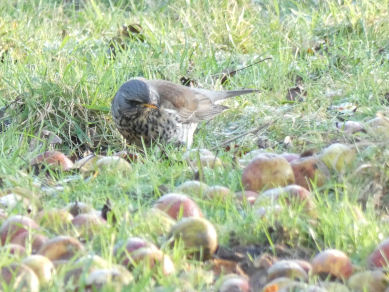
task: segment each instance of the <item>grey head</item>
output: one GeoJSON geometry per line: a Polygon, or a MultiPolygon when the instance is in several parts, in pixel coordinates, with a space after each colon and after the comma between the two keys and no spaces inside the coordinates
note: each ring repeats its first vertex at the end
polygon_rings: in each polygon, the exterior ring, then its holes
{"type": "Polygon", "coordinates": [[[145,110],[154,109],[158,109],[159,96],[149,85],[144,82],[140,80],[135,79],[127,82],[122,85],[119,89],[112,101],[112,114],[115,115],[125,115],[123,116],[133,115],[145,110]]]}

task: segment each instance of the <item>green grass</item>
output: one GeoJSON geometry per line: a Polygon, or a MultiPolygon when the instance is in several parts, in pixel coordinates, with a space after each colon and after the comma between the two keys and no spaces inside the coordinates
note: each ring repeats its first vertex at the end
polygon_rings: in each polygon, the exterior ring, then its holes
{"type": "MultiPolygon", "coordinates": [[[[159,244],[164,240],[149,233],[141,214],[130,210],[146,211],[159,196],[154,192],[161,183],[172,188],[192,178],[193,172],[181,158],[184,152],[169,146],[165,149],[169,159],[161,159],[159,148],[149,149],[142,157],[142,163],[133,163],[133,173],[126,175],[100,175],[90,180],[76,179],[66,184],[62,181],[68,174],[61,174],[58,183],[48,180],[48,184],[61,186],[64,190],[49,192],[36,187],[42,176],[37,179],[27,172],[28,161],[45,148],[29,149],[29,143],[42,128],[54,132],[63,140],[63,144],[54,148],[67,154],[81,157],[85,151],[108,154],[125,149],[136,151],[133,146],[125,146],[111,119],[109,112],[110,103],[119,86],[131,77],[140,76],[150,79],[167,79],[178,83],[183,76],[193,79],[202,87],[212,89],[259,88],[262,93],[242,96],[224,102],[232,108],[208,123],[200,124],[195,137],[194,147],[216,149],[224,164],[222,169],[204,171],[208,185],[223,185],[235,192],[241,190],[241,169],[234,166],[232,155],[218,146],[225,140],[270,121],[275,123],[260,134],[274,143],[271,152],[279,153],[286,151],[299,153],[312,148],[320,149],[335,141],[346,143],[373,141],[372,146],[359,146],[354,167],[366,163],[374,166],[353,176],[352,171],[341,177],[335,177],[324,187],[312,190],[317,206],[318,223],[311,226],[302,209],[282,211],[280,215],[261,220],[250,209],[239,206],[231,199],[222,202],[196,199],[204,214],[217,228],[220,246],[228,246],[232,230],[241,245],[289,244],[293,248],[304,246],[313,254],[325,248],[336,248],[345,251],[356,265],[363,265],[366,257],[389,232],[388,226],[380,221],[380,215],[386,213],[386,207],[375,208],[371,194],[375,191],[366,187],[374,180],[386,196],[388,152],[383,145],[374,142],[385,141],[385,137],[373,137],[367,134],[345,135],[335,129],[335,122],[339,120],[338,111],[328,109],[348,102],[358,106],[357,111],[341,117],[362,122],[374,118],[377,111],[385,111],[387,104],[389,61],[387,1],[360,0],[354,1],[317,0],[295,1],[202,0],[140,1],[87,1],[79,7],[78,2],[46,0],[14,1],[0,2],[0,49],[2,61],[0,65],[0,105],[6,106],[20,96],[20,101],[10,105],[1,121],[13,119],[9,128],[0,134],[0,175],[3,189],[20,186],[37,193],[44,208],[61,208],[70,202],[83,201],[101,210],[108,197],[113,203],[116,216],[120,218],[117,228],[107,228],[85,244],[88,249],[115,263],[110,254],[113,244],[130,236],[143,236],[159,244]],[[123,25],[140,23],[145,41],[123,38],[124,48],[115,43],[116,58],[109,53],[108,46],[123,25]],[[226,68],[240,69],[268,56],[272,59],[240,71],[223,86],[213,76],[226,68]],[[286,103],[287,89],[295,86],[296,77],[307,92],[302,103],[286,103]],[[362,195],[368,199],[364,209],[365,223],[358,222],[351,210],[362,195]],[[287,230],[285,238],[276,238],[268,232],[275,222],[287,230]],[[287,135],[292,138],[293,146],[285,150],[282,142],[287,135]]],[[[137,269],[132,291],[148,291],[159,285],[170,287],[180,286],[177,276],[185,266],[181,250],[167,250],[177,267],[177,273],[168,277],[158,274],[152,282],[150,272],[137,269]]],[[[249,134],[236,142],[247,149],[256,149],[257,134],[249,134]]],[[[25,207],[18,206],[8,214],[26,213],[25,207]]],[[[195,290],[211,286],[201,281],[196,287],[193,280],[195,290]]],[[[59,277],[54,285],[62,285],[59,277]]]]}

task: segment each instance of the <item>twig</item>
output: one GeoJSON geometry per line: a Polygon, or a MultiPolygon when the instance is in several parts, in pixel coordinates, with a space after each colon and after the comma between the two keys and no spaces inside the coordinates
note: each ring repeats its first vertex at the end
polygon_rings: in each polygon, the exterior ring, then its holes
{"type": "MultiPolygon", "coordinates": [[[[263,59],[259,61],[253,63],[247,66],[233,71],[227,72],[226,71],[225,75],[231,75],[231,74],[235,75],[236,73],[237,72],[248,68],[252,66],[267,60],[272,60],[272,58],[270,57],[263,59]]],[[[216,73],[218,74],[214,74],[214,75],[218,75],[221,73],[216,73]]]]}
{"type": "Polygon", "coordinates": [[[234,137],[223,142],[219,145],[212,148],[211,149],[211,150],[215,150],[222,146],[229,144],[231,142],[235,141],[235,140],[247,135],[253,133],[257,132],[265,128],[269,127],[275,123],[273,122],[269,122],[259,127],[245,132],[234,137]]]}

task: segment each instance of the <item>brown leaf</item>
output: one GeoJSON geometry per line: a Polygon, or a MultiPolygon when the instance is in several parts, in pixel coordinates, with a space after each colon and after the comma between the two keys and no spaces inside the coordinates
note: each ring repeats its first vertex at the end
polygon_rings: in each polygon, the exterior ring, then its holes
{"type": "Polygon", "coordinates": [[[42,129],[39,135],[39,132],[36,133],[34,138],[30,142],[28,150],[31,151],[35,150],[37,146],[42,146],[45,142],[49,145],[62,144],[62,139],[52,132],[44,129],[42,129]]]}

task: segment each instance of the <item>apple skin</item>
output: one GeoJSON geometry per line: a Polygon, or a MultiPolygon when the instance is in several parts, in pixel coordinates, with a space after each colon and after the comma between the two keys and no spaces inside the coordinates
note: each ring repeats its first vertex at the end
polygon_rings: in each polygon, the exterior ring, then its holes
{"type": "Polygon", "coordinates": [[[389,278],[383,270],[376,270],[372,271],[368,270],[367,271],[363,271],[356,273],[349,278],[347,283],[349,288],[353,291],[360,292],[368,291],[381,292],[385,292],[389,285],[389,278]]]}
{"type": "Polygon", "coordinates": [[[378,245],[370,255],[368,256],[367,261],[367,265],[370,267],[378,268],[387,267],[389,266],[389,238],[388,238],[379,243],[378,245]]]}
{"type": "Polygon", "coordinates": [[[204,196],[212,200],[212,199],[221,200],[225,199],[229,197],[232,197],[232,193],[231,190],[226,187],[222,186],[211,186],[205,191],[204,196]]]}
{"type": "Polygon", "coordinates": [[[313,199],[310,191],[303,187],[298,185],[293,184],[282,188],[269,189],[258,196],[255,202],[255,206],[265,206],[273,203],[277,203],[283,199],[288,206],[295,206],[300,207],[303,203],[303,208],[307,213],[310,217],[317,218],[316,204],[313,199]]]}
{"type": "Polygon", "coordinates": [[[182,217],[203,217],[202,213],[200,209],[194,201],[187,196],[182,194],[176,193],[170,193],[165,195],[164,195],[158,199],[155,203],[153,207],[162,211],[166,213],[176,221],[182,211],[182,217]]]}
{"type": "Polygon", "coordinates": [[[325,163],[329,170],[334,170],[339,173],[344,173],[348,169],[355,159],[356,149],[340,143],[334,143],[323,149],[323,150],[317,157],[325,163]]]}
{"type": "Polygon", "coordinates": [[[274,154],[267,153],[256,156],[254,159],[253,158],[243,171],[241,180],[244,189],[254,191],[264,191],[264,190],[276,187],[282,187],[291,184],[293,184],[295,180],[292,169],[290,165],[286,159],[278,155],[274,154]]]}
{"type": "Polygon", "coordinates": [[[61,209],[42,209],[34,218],[34,219],[41,227],[46,228],[57,233],[63,233],[67,230],[69,225],[71,224],[71,220],[73,219],[73,215],[71,215],[68,211],[61,209]]]}
{"type": "Polygon", "coordinates": [[[221,285],[218,291],[221,292],[227,292],[236,291],[245,292],[249,292],[251,291],[248,278],[236,275],[227,275],[223,277],[223,280],[221,285]]]}
{"type": "Polygon", "coordinates": [[[292,260],[282,260],[273,264],[268,270],[268,280],[271,281],[277,278],[285,277],[293,279],[298,279],[302,281],[307,281],[308,279],[308,275],[303,268],[299,264],[292,260]]]}
{"type": "Polygon", "coordinates": [[[312,182],[316,182],[316,186],[319,187],[323,186],[329,179],[330,175],[329,171],[325,164],[315,156],[307,157],[292,161],[290,164],[292,168],[294,175],[296,185],[299,185],[309,190],[312,186],[312,182]]]}
{"type": "Polygon", "coordinates": [[[156,264],[161,265],[163,274],[168,275],[175,271],[174,265],[172,261],[168,255],[166,255],[161,251],[152,247],[144,247],[137,249],[131,253],[131,259],[133,263],[138,264],[142,263],[142,265],[150,267],[152,270],[156,264]]]}
{"type": "Polygon", "coordinates": [[[24,247],[20,245],[10,243],[5,245],[0,248],[0,254],[8,254],[13,255],[19,257],[24,256],[26,255],[26,251],[24,247]]]}
{"type": "Polygon", "coordinates": [[[20,215],[13,215],[15,216],[8,217],[2,224],[0,228],[0,232],[1,244],[4,245],[7,241],[11,241],[13,238],[26,231],[35,229],[35,230],[39,229],[39,226],[35,221],[28,217],[20,215]]]}
{"type": "Polygon", "coordinates": [[[168,236],[171,240],[171,246],[174,246],[174,241],[182,241],[184,248],[190,256],[204,261],[210,259],[212,255],[216,252],[218,244],[217,241],[217,233],[215,229],[211,223],[207,220],[202,218],[188,217],[187,218],[183,218],[174,225],[170,231],[168,236]]]}
{"type": "Polygon", "coordinates": [[[58,236],[49,240],[42,246],[38,252],[38,254],[42,255],[53,261],[56,260],[69,259],[73,258],[76,254],[83,254],[85,249],[81,242],[74,238],[69,236],[58,236]]]}
{"type": "Polygon", "coordinates": [[[312,266],[312,275],[323,274],[329,274],[339,279],[347,279],[352,275],[353,271],[353,267],[351,262],[348,256],[344,252],[337,250],[332,249],[328,249],[319,253],[313,258],[311,262],[312,266]]]}
{"type": "Polygon", "coordinates": [[[10,288],[14,288],[6,291],[40,292],[39,285],[39,280],[35,274],[27,265],[13,263],[9,265],[1,267],[0,272],[0,279],[10,288]]]}
{"type": "Polygon", "coordinates": [[[94,213],[86,213],[84,214],[80,214],[73,218],[73,220],[71,221],[73,225],[76,229],[79,234],[79,236],[91,238],[93,237],[95,233],[98,233],[101,228],[105,225],[106,225],[106,220],[105,220],[100,216],[98,216],[94,213]]]}
{"type": "Polygon", "coordinates": [[[29,256],[24,258],[21,263],[31,268],[38,278],[39,282],[41,286],[45,286],[49,285],[52,280],[54,273],[55,268],[52,262],[47,258],[43,256],[39,255],[31,255],[29,256]]]}
{"type": "Polygon", "coordinates": [[[31,233],[27,231],[25,231],[14,237],[11,241],[11,243],[20,245],[23,247],[28,248],[31,244],[31,253],[34,254],[41,248],[41,246],[49,240],[45,235],[36,233],[31,233]]]}
{"type": "Polygon", "coordinates": [[[129,255],[136,250],[142,248],[146,248],[146,247],[155,249],[159,249],[153,244],[139,237],[132,237],[127,240],[127,241],[124,246],[124,248],[122,244],[115,245],[113,252],[114,256],[118,258],[121,265],[126,266],[128,266],[130,262],[130,258],[127,256],[129,255]]]}
{"type": "Polygon", "coordinates": [[[252,191],[243,191],[239,192],[236,192],[234,195],[235,200],[243,204],[246,202],[247,203],[252,206],[253,205],[254,205],[256,199],[259,195],[259,193],[252,191]]]}
{"type": "Polygon", "coordinates": [[[31,160],[30,163],[31,166],[42,164],[46,164],[46,165],[54,167],[59,166],[64,172],[73,168],[73,162],[62,153],[58,151],[47,151],[43,153],[38,155],[31,160]]]}
{"type": "Polygon", "coordinates": [[[184,194],[191,195],[198,197],[202,197],[202,195],[209,187],[208,185],[199,181],[187,181],[176,187],[175,192],[184,194]]]}

